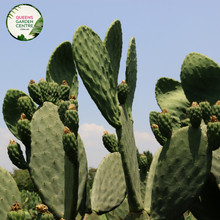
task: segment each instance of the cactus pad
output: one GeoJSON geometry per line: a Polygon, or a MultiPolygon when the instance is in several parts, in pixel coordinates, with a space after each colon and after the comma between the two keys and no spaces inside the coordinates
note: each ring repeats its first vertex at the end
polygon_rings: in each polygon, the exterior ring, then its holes
{"type": "MultiPolygon", "coordinates": [[[[3,110],[4,120],[8,128],[12,133],[14,136],[20,140],[17,129],[17,123],[20,118],[21,114],[21,113],[25,113],[24,112],[20,112],[16,109],[18,109],[18,104],[17,102],[19,97],[24,96],[28,96],[27,94],[19,90],[13,89],[9,89],[6,94],[4,99],[3,106],[3,110]]],[[[31,98],[32,107],[36,109],[36,107],[31,98]]]]}
{"type": "Polygon", "coordinates": [[[126,186],[121,157],[120,153],[116,152],[111,154],[110,154],[105,157],[100,164],[97,170],[94,181],[92,190],[91,197],[92,210],[99,214],[105,213],[108,212],[121,204],[125,197],[126,193],[126,186]]]}
{"type": "Polygon", "coordinates": [[[46,79],[47,82],[55,82],[59,84],[60,86],[62,83],[64,79],[70,87],[69,96],[74,95],[77,99],[78,93],[78,78],[73,58],[72,47],[71,43],[68,41],[64,41],[56,47],[56,48],[51,55],[47,66],[46,79]]]}
{"type": "Polygon", "coordinates": [[[64,210],[64,154],[62,142],[63,125],[59,118],[58,111],[58,107],[53,104],[49,102],[44,102],[43,106],[35,113],[32,119],[31,124],[31,149],[32,151],[30,163],[31,172],[33,179],[39,190],[42,200],[51,210],[57,217],[61,218],[64,210]],[[53,151],[53,154],[50,152],[53,151]]]}
{"type": "Polygon", "coordinates": [[[129,92],[126,101],[125,105],[129,115],[131,121],[132,120],[132,107],[134,96],[135,91],[136,87],[137,75],[137,56],[135,39],[133,36],[130,40],[127,54],[126,65],[126,83],[127,83],[129,87],[129,92]]]}
{"type": "Polygon", "coordinates": [[[120,116],[122,123],[122,128],[120,129],[116,129],[117,137],[118,135],[119,147],[119,151],[121,154],[124,171],[126,177],[126,181],[128,197],[129,207],[131,211],[139,211],[143,209],[143,205],[141,196],[140,191],[140,179],[139,177],[138,166],[136,148],[135,140],[134,139],[133,126],[128,114],[124,105],[122,105],[121,107],[120,105],[121,111],[121,116],[120,116]]]}
{"type": "Polygon", "coordinates": [[[202,126],[201,128],[195,129],[190,126],[188,127],[184,127],[173,133],[170,140],[166,142],[160,154],[157,165],[154,178],[152,194],[151,213],[152,219],[161,219],[165,216],[169,216],[170,219],[178,218],[182,213],[186,211],[202,190],[208,177],[211,168],[212,152],[208,147],[208,143],[206,135],[206,126],[202,126]]]}
{"type": "Polygon", "coordinates": [[[91,29],[85,26],[80,26],[76,31],[73,38],[73,49],[74,59],[76,63],[79,74],[87,90],[101,112],[110,125],[116,128],[120,127],[121,123],[119,117],[119,109],[117,95],[117,88],[114,81],[112,68],[108,52],[102,41],[98,35],[91,29]]]}
{"type": "Polygon", "coordinates": [[[195,52],[191,52],[193,53],[188,54],[184,60],[181,68],[181,72],[180,76],[183,90],[187,98],[191,103],[194,101],[200,102],[205,100],[209,102],[212,106],[218,101],[220,92],[220,86],[219,88],[220,80],[220,68],[218,64],[211,59],[204,55],[195,52]]]}
{"type": "Polygon", "coordinates": [[[16,183],[14,179],[8,171],[1,167],[0,168],[0,183],[1,181],[0,188],[0,215],[2,220],[6,219],[7,214],[10,210],[10,208],[16,200],[20,205],[21,203],[21,199],[19,190],[16,183]]]}

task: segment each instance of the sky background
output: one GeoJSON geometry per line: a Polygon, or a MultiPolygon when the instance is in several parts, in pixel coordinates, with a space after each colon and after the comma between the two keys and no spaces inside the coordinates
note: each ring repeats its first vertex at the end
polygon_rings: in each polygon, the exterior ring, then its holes
{"type": "MultiPolygon", "coordinates": [[[[183,60],[189,52],[197,52],[205,55],[220,63],[220,15],[219,11],[220,1],[216,0],[207,1],[199,0],[138,0],[134,1],[124,0],[66,1],[47,0],[22,2],[15,0],[10,0],[3,3],[0,8],[1,33],[0,50],[0,103],[1,109],[6,91],[11,88],[21,90],[28,94],[27,86],[31,78],[37,82],[42,78],[46,78],[46,68],[50,56],[57,46],[64,41],[72,41],[75,30],[81,25],[85,25],[91,28],[104,40],[105,34],[108,28],[115,19],[119,19],[122,25],[123,39],[122,55],[118,80],[119,84],[125,77],[126,59],[129,41],[134,36],[136,41],[137,57],[137,85],[133,105],[134,128],[136,144],[140,152],[149,150],[154,154],[160,146],[152,134],[149,122],[149,111],[160,111],[155,96],[155,84],[160,77],[168,77],[180,81],[180,71],[183,60]],[[10,35],[6,27],[6,16],[12,8],[20,3],[26,3],[35,6],[42,14],[44,23],[43,30],[37,38],[27,42],[18,41],[10,35]]],[[[108,154],[102,143],[102,136],[105,130],[115,134],[114,129],[107,123],[90,97],[79,77],[79,116],[80,124],[79,133],[84,143],[88,160],[88,166],[97,168],[102,159],[108,154]]],[[[8,157],[7,148],[10,139],[14,138],[8,129],[1,113],[0,120],[0,166],[11,172],[14,166],[8,157]]],[[[23,151],[25,149],[21,144],[23,151]]]]}

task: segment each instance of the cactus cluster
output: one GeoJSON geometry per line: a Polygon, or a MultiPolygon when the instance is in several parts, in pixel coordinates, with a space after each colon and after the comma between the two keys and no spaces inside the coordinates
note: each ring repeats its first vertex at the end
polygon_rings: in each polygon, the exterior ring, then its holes
{"type": "MultiPolygon", "coordinates": [[[[15,89],[9,89],[4,97],[3,110],[4,119],[9,129],[26,147],[26,161],[20,147],[15,141],[10,141],[8,148],[8,153],[13,164],[22,169],[28,169],[40,196],[40,200],[36,199],[35,210],[39,213],[34,216],[33,208],[29,208],[29,216],[38,219],[63,219],[67,220],[94,219],[159,220],[163,219],[170,220],[193,219],[193,215],[198,219],[220,219],[220,214],[216,205],[219,201],[219,179],[220,111],[218,98],[220,78],[218,73],[219,67],[214,61],[198,53],[191,53],[184,60],[181,70],[181,82],[164,77],[160,78],[156,85],[156,98],[162,112],[151,111],[150,116],[150,124],[155,137],[162,147],[155,154],[148,173],[146,168],[148,161],[145,155],[140,156],[135,143],[133,127],[132,106],[136,87],[137,73],[137,59],[135,37],[131,38],[127,54],[125,78],[118,86],[118,77],[122,48],[122,35],[121,24],[119,20],[115,20],[107,30],[104,41],[90,28],[86,26],[80,26],[75,32],[72,43],[65,41],[56,48],[49,59],[46,75],[46,81],[42,79],[36,84],[32,79],[28,86],[29,95],[15,89]],[[110,152],[102,161],[97,170],[91,192],[89,188],[87,160],[83,142],[78,132],[79,125],[78,92],[78,80],[77,71],[91,97],[106,120],[115,130],[116,134],[108,134],[107,130],[102,137],[104,147],[110,152]]],[[[28,200],[23,201],[24,210],[20,210],[21,196],[15,184],[9,174],[0,168],[0,177],[6,189],[0,183],[0,214],[5,219],[28,219],[28,214],[23,211],[29,207],[28,200]],[[10,206],[17,201],[10,210],[10,206]]]]}

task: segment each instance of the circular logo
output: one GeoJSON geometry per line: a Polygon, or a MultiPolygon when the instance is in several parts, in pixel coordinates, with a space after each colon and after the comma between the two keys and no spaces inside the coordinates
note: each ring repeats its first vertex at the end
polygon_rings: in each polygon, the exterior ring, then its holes
{"type": "Polygon", "coordinates": [[[9,32],[13,37],[21,41],[28,41],[33,39],[40,34],[41,31],[43,27],[43,19],[41,14],[38,9],[37,9],[33,6],[29,4],[22,4],[15,6],[8,14],[6,20],[6,25],[9,32]]]}

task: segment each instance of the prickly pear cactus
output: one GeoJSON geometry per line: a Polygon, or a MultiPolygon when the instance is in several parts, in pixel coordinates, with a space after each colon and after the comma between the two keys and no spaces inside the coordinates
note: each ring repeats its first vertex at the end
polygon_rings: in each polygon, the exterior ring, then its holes
{"type": "Polygon", "coordinates": [[[7,214],[10,210],[10,208],[16,200],[20,205],[21,203],[21,199],[19,190],[15,181],[11,175],[8,171],[1,167],[0,168],[0,209],[0,213],[1,219],[6,219],[7,214]]]}

